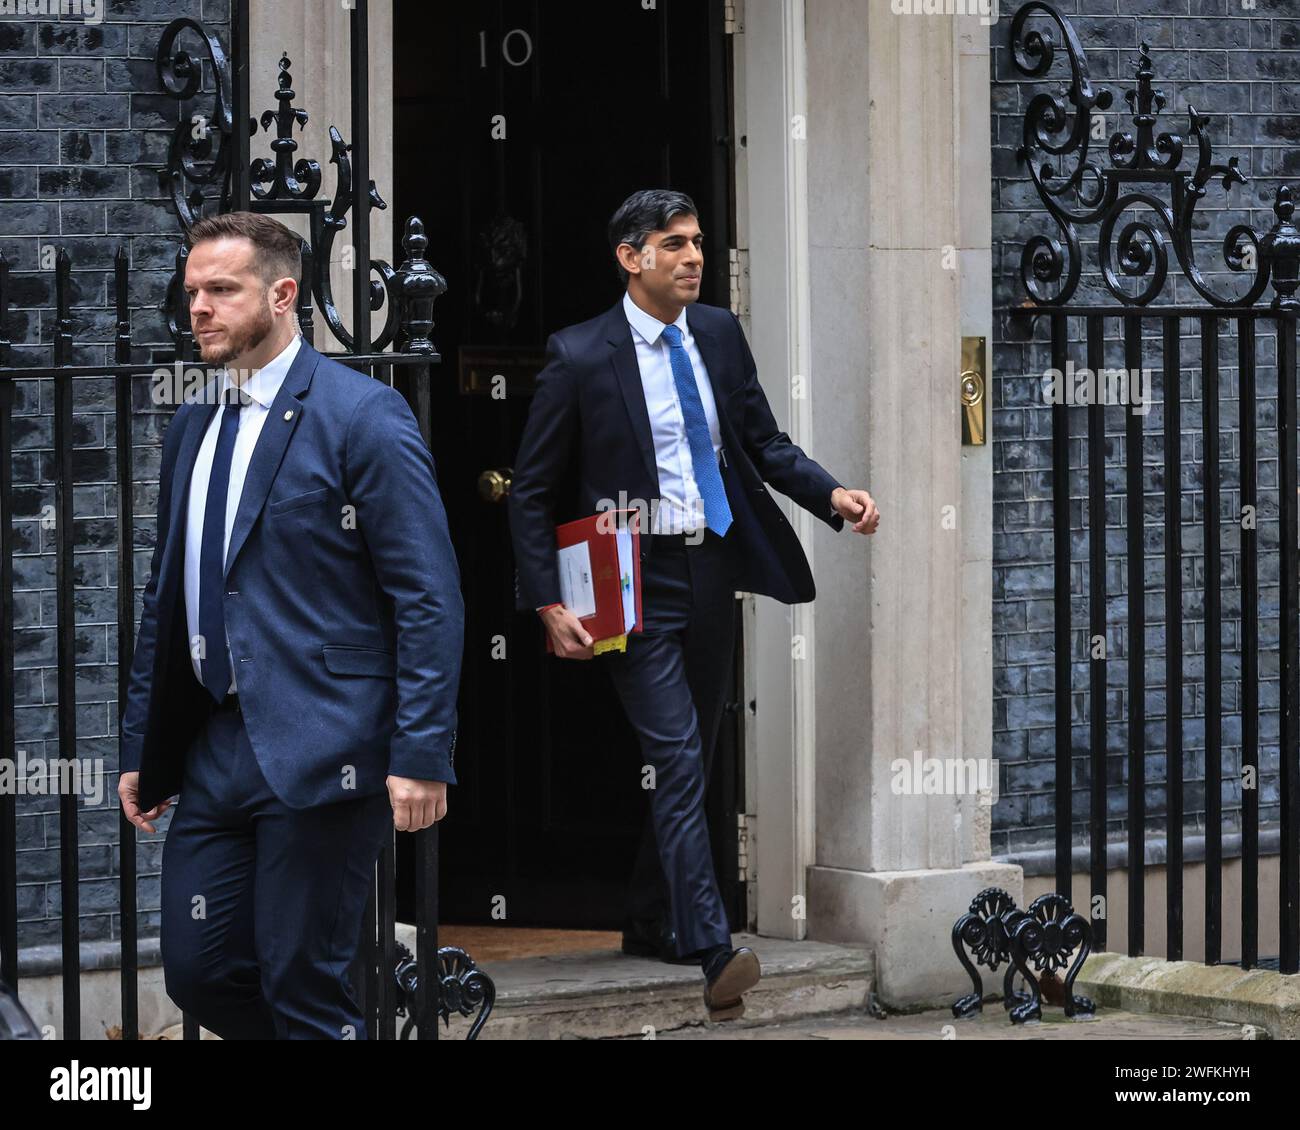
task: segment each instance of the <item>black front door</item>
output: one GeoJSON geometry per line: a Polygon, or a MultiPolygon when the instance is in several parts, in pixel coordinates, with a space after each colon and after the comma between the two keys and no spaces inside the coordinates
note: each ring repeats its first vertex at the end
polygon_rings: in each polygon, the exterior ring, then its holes
{"type": "MultiPolygon", "coordinates": [[[[621,923],[624,890],[646,811],[639,749],[600,661],[573,663],[546,658],[538,617],[514,612],[514,572],[504,493],[549,333],[607,310],[621,294],[604,227],[620,201],[639,187],[673,187],[696,198],[712,259],[701,300],[726,306],[730,205],[729,76],[720,2],[658,0],[657,5],[493,0],[460,3],[399,0],[395,6],[395,216],[421,215],[429,237],[429,258],[449,282],[435,310],[434,338],[444,360],[433,372],[433,452],[460,562],[467,610],[456,787],[441,835],[441,920],[611,929],[621,923]]],[[[735,926],[743,926],[743,886],[736,878],[735,799],[739,785],[733,710],[719,752],[710,809],[720,876],[735,926]]],[[[399,891],[409,891],[408,838],[399,836],[399,891]]]]}

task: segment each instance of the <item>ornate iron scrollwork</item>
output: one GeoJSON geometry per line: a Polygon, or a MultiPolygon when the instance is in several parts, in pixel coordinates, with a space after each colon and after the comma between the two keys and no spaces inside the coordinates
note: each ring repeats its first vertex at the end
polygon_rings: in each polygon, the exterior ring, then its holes
{"type": "Polygon", "coordinates": [[[229,63],[219,40],[194,19],[184,17],[171,21],[162,34],[154,60],[159,84],[166,93],[181,102],[190,101],[199,91],[203,71],[202,58],[196,59],[176,44],[181,35],[189,30],[201,39],[216,82],[209,114],[197,114],[178,123],[172,135],[167,166],[160,173],[161,186],[170,193],[175,211],[185,231],[200,217],[206,200],[204,188],[217,185],[219,211],[230,209],[231,142],[232,126],[229,63]]]}
{"type": "Polygon", "coordinates": [[[1104,285],[1123,305],[1146,306],[1162,292],[1168,277],[1170,246],[1184,277],[1205,300],[1220,308],[1253,306],[1269,283],[1271,261],[1263,237],[1247,224],[1234,225],[1223,241],[1225,268],[1250,276],[1249,286],[1241,295],[1222,294],[1210,286],[1195,259],[1192,225],[1196,208],[1217,176],[1225,190],[1248,183],[1233,156],[1226,165],[1213,163],[1207,117],[1189,106],[1189,131],[1198,156],[1195,170],[1180,169],[1186,146],[1181,135],[1155,131],[1166,96],[1153,87],[1154,73],[1149,46],[1141,43],[1134,87],[1125,94],[1135,129],[1114,131],[1108,142],[1109,168],[1089,159],[1093,110],[1111,107],[1111,92],[1094,89],[1080,42],[1069,22],[1047,3],[1032,0],[1018,10],[1009,29],[1013,65],[1028,78],[1043,77],[1051,68],[1055,48],[1050,30],[1027,29],[1027,21],[1034,15],[1051,19],[1061,32],[1073,77],[1065,99],[1045,92],[1034,96],[1026,110],[1022,143],[1017,152],[1041,199],[1057,223],[1061,238],[1038,233],[1027,241],[1021,259],[1021,281],[1035,304],[1064,305],[1071,300],[1081,280],[1082,258],[1078,226],[1098,223],[1098,258],[1104,285]],[[1148,209],[1155,218],[1130,220],[1114,234],[1121,217],[1134,208],[1148,209]],[[1168,201],[1141,187],[1167,185],[1168,201]],[[1124,280],[1142,280],[1141,288],[1132,293],[1124,289],[1124,280]],[[1060,167],[1060,160],[1073,162],[1067,172],[1060,167]],[[1065,203],[1072,196],[1078,207],[1065,203]]]}
{"type": "Polygon", "coordinates": [[[287,53],[283,53],[278,65],[280,72],[276,94],[280,109],[264,111],[261,118],[261,128],[266,131],[275,123],[278,135],[270,143],[275,156],[274,162],[261,158],[252,161],[250,171],[251,192],[258,200],[307,201],[314,198],[321,185],[321,170],[318,162],[303,159],[291,166],[292,156],[299,146],[292,136],[294,123],[302,130],[309,120],[307,110],[291,106],[294,95],[290,70],[291,62],[287,53]]]}
{"type": "Polygon", "coordinates": [[[1074,982],[1091,949],[1091,930],[1086,920],[1075,912],[1066,897],[1051,892],[1036,899],[1026,911],[1020,910],[1007,892],[997,887],[984,889],[973,899],[967,912],[953,925],[952,938],[954,950],[972,980],[974,991],[953,1003],[952,1012],[955,1018],[967,1018],[983,1010],[983,987],[976,965],[985,965],[994,973],[1000,964],[1009,963],[1003,981],[1003,1006],[1013,1024],[1041,1018],[1041,999],[1038,981],[1028,967],[1032,963],[1039,975],[1054,976],[1066,963],[1075,949],[1079,951],[1064,981],[1064,1015],[1072,1018],[1079,1014],[1091,1015],[1096,1010],[1090,999],[1072,994],[1074,982]],[[1018,971],[1029,989],[1028,993],[1013,992],[1013,978],[1018,971]]]}
{"type": "MultiPolygon", "coordinates": [[[[480,969],[463,949],[448,946],[437,950],[437,1014],[447,1028],[453,1012],[465,1017],[478,1013],[466,1038],[474,1041],[490,1015],[495,1002],[495,986],[490,976],[480,969]]],[[[397,1014],[408,1017],[399,1038],[409,1039],[416,1025],[414,1009],[420,974],[418,963],[405,946],[397,942],[399,960],[395,973],[399,992],[397,1014]]]]}
{"type": "Polygon", "coordinates": [[[1010,952],[1015,969],[1020,972],[1029,988],[1029,999],[1008,1010],[1012,1024],[1041,1018],[1041,1000],[1038,981],[1028,968],[1031,961],[1039,974],[1054,975],[1064,967],[1074,951],[1078,950],[1064,982],[1064,1013],[1070,1019],[1081,1013],[1091,1016],[1096,1010],[1090,998],[1073,995],[1073,985],[1091,949],[1090,923],[1075,911],[1067,898],[1057,893],[1048,893],[1034,900],[1027,913],[1010,927],[1010,952]]]}
{"type": "Polygon", "coordinates": [[[1008,893],[998,887],[984,889],[972,900],[968,912],[956,921],[952,931],[953,948],[972,981],[974,991],[953,1004],[952,1011],[955,1018],[967,1018],[983,1010],[983,984],[975,965],[985,965],[995,974],[1000,964],[1008,963],[1003,985],[1004,1008],[1030,1000],[1028,994],[1014,993],[1012,982],[1016,967],[1010,963],[1009,926],[1024,916],[1008,893]],[[967,956],[964,947],[969,948],[974,962],[967,956]]]}
{"type": "MultiPolygon", "coordinates": [[[[347,350],[359,353],[385,351],[399,336],[404,281],[386,260],[370,259],[368,269],[379,278],[369,280],[369,308],[373,313],[387,308],[384,325],[373,340],[358,343],[343,323],[332,292],[330,266],[336,237],[347,228],[347,217],[357,199],[349,146],[336,127],[330,126],[331,162],[338,172],[332,200],[319,199],[323,171],[317,161],[294,157],[299,145],[293,136],[294,126],[301,130],[309,120],[307,111],[293,105],[291,61],[285,53],[278,62],[276,108],[265,110],[260,119],[261,130],[276,132],[269,144],[274,157],[252,159],[249,169],[252,211],[307,215],[310,235],[304,242],[304,290],[312,295],[329,330],[347,350]]],[[[160,40],[156,60],[160,84],[168,94],[184,102],[197,94],[202,67],[186,51],[175,49],[178,36],[190,29],[203,39],[217,79],[212,115],[179,124],[172,138],[167,167],[159,172],[161,181],[169,190],[181,227],[187,231],[213,202],[220,213],[231,210],[232,142],[233,121],[230,106],[230,69],[218,40],[194,19],[180,18],[168,25],[160,40]],[[203,193],[205,186],[220,185],[215,202],[203,193]],[[213,156],[213,133],[220,139],[213,156]]],[[[168,320],[174,336],[187,319],[177,304],[184,302],[178,277],[168,287],[168,320]]],[[[367,184],[370,206],[381,210],[387,207],[372,179],[367,184]]],[[[423,276],[413,281],[418,291],[427,285],[423,276]]],[[[249,122],[250,133],[259,128],[256,120],[249,122]]],[[[438,275],[441,294],[447,286],[438,275]]]]}

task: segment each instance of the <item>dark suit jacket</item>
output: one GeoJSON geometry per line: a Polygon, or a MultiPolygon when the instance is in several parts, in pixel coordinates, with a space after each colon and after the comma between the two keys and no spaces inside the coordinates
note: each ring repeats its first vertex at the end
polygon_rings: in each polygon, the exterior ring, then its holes
{"type": "MultiPolygon", "coordinates": [[[[621,504],[620,499],[650,501],[659,497],[657,466],[647,407],[632,333],[621,300],[612,309],[590,321],[558,331],[548,341],[546,366],[541,372],[515,463],[508,508],[518,576],[518,608],[530,610],[561,601],[554,525],[621,504]]],[[[814,600],[816,584],[794,530],[763,484],[767,482],[838,531],[844,520],[831,510],[830,495],[840,484],[779,430],[757,376],[755,363],[737,318],[728,310],[696,303],[687,308],[687,320],[707,369],[717,406],[724,457],[723,478],[734,522],[726,537],[739,570],[736,588],[769,596],[789,604],[814,600]]]]}
{"type": "MultiPolygon", "coordinates": [[[[226,558],[225,618],[245,725],[259,766],[276,796],[295,809],[384,792],[386,774],[451,782],[464,618],[458,568],[430,454],[406,400],[387,385],[324,357],[304,342],[277,392],[249,464],[226,558]]],[[[192,674],[184,594],[184,555],[189,487],[198,449],[217,404],[197,402],[180,405],[164,437],[157,534],[120,734],[120,769],[140,771],[140,805],[146,810],[180,790],[186,749],[207,717],[212,699],[192,674]]]]}

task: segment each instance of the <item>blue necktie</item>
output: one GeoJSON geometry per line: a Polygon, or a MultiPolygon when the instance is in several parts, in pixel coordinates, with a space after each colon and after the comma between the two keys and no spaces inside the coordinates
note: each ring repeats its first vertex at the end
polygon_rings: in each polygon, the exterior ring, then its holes
{"type": "Polygon", "coordinates": [[[241,403],[237,386],[232,385],[226,392],[216,449],[210,473],[204,514],[199,577],[199,629],[204,641],[204,657],[201,662],[204,685],[219,705],[224,700],[232,681],[227,651],[223,604],[226,508],[233,450],[240,420],[241,403]]]}
{"type": "Polygon", "coordinates": [[[689,355],[683,344],[681,330],[675,325],[668,325],[662,332],[669,344],[671,367],[681,406],[688,441],[692,457],[693,472],[703,503],[707,527],[720,536],[725,535],[733,520],[713,445],[706,415],[702,403],[689,355]]]}

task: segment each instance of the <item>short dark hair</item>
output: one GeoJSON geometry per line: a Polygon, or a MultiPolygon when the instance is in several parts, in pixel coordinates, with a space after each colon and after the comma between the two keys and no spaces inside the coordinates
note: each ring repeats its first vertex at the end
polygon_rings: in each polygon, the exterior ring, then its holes
{"type": "Polygon", "coordinates": [[[253,243],[255,250],[255,263],[264,282],[270,283],[280,278],[291,277],[301,286],[301,238],[285,225],[267,215],[244,211],[239,211],[215,215],[199,220],[188,230],[187,241],[190,249],[202,242],[226,238],[244,238],[253,243]]]}
{"type": "Polygon", "coordinates": [[[690,215],[698,217],[699,213],[691,197],[681,192],[663,189],[647,189],[638,191],[626,199],[611,218],[608,229],[608,236],[620,278],[625,284],[629,275],[617,259],[617,248],[625,242],[640,251],[652,232],[665,230],[675,216],[690,215]]]}

